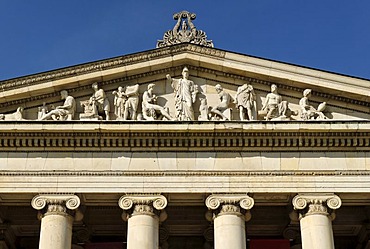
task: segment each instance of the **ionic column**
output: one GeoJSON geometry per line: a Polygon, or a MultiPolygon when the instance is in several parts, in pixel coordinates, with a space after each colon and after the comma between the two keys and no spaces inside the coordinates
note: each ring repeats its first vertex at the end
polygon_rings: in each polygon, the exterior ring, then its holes
{"type": "Polygon", "coordinates": [[[159,249],[159,222],[166,220],[166,216],[164,209],[167,205],[167,199],[162,195],[128,195],[120,197],[119,205],[124,211],[122,218],[128,222],[127,249],[159,249]]]}
{"type": "Polygon", "coordinates": [[[33,208],[41,211],[39,217],[41,220],[41,229],[40,234],[39,249],[71,249],[72,233],[72,227],[75,213],[74,211],[80,206],[80,200],[78,196],[74,195],[57,195],[51,194],[49,195],[38,195],[33,198],[31,204],[33,208]]]}
{"type": "Polygon", "coordinates": [[[332,221],[335,217],[333,210],[338,209],[341,205],[341,199],[337,195],[331,194],[299,194],[293,198],[292,202],[293,202],[294,209],[299,210],[300,216],[301,237],[303,249],[334,249],[334,242],[332,226],[332,221]]]}
{"type": "Polygon", "coordinates": [[[213,210],[214,234],[215,249],[246,249],[246,239],[245,222],[250,220],[251,216],[249,211],[254,205],[254,200],[247,195],[222,195],[212,194],[206,200],[206,205],[209,210],[213,210]]]}

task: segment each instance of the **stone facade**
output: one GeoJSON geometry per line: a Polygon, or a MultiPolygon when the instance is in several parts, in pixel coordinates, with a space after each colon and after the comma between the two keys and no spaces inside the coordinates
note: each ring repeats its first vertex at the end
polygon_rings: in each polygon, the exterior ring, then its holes
{"type": "MultiPolygon", "coordinates": [[[[256,240],[282,241],[294,248],[347,248],[360,249],[369,247],[370,165],[370,112],[369,81],[225,51],[188,42],[165,46],[148,51],[0,82],[0,130],[1,136],[0,169],[1,227],[0,248],[100,248],[189,248],[244,249],[256,240]]],[[[186,19],[188,25],[195,19],[185,11],[176,20],[186,19]]],[[[175,29],[186,33],[188,29],[175,29]]]]}

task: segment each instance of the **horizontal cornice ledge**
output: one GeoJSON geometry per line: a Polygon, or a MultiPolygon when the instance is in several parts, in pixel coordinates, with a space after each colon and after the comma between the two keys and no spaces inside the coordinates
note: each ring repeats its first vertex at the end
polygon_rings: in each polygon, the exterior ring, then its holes
{"type": "Polygon", "coordinates": [[[239,171],[234,170],[232,171],[220,171],[214,170],[210,171],[198,170],[158,170],[154,171],[147,170],[137,171],[133,170],[127,171],[122,171],[118,170],[112,171],[61,171],[55,170],[49,171],[45,170],[41,171],[30,171],[32,170],[24,171],[8,171],[4,170],[0,172],[0,177],[16,177],[20,176],[29,177],[67,177],[71,176],[92,177],[153,177],[211,177],[278,177],[284,176],[289,177],[293,176],[298,177],[350,177],[363,176],[370,177],[370,171],[366,170],[284,170],[272,171],[268,170],[262,171],[249,170],[239,171]]]}

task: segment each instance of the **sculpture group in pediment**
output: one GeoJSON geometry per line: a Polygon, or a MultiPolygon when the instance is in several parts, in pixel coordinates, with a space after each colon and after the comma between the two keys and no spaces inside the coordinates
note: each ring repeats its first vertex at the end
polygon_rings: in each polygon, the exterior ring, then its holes
{"type": "MultiPolygon", "coordinates": [[[[288,102],[280,95],[276,84],[271,84],[271,91],[264,97],[256,94],[254,87],[249,82],[237,87],[235,96],[228,93],[219,82],[214,87],[216,94],[211,94],[211,90],[207,93],[201,88],[193,81],[189,79],[189,69],[184,66],[181,78],[172,78],[168,73],[166,76],[167,84],[172,88],[174,97],[170,99],[167,95],[159,98],[162,100],[158,102],[158,96],[154,94],[155,84],[150,82],[141,96],[141,111],[139,107],[140,99],[139,84],[120,86],[114,91],[107,95],[105,91],[96,82],[92,84],[93,93],[90,98],[79,101],[83,111],[79,113],[79,120],[110,120],[110,115],[115,116],[114,120],[170,120],[185,121],[232,120],[235,109],[234,119],[237,115],[241,121],[268,120],[322,120],[328,118],[324,113],[326,106],[326,102],[320,103],[316,109],[309,101],[312,91],[310,88],[303,91],[303,96],[295,106],[294,112],[290,107],[288,102]],[[112,100],[114,108],[111,113],[110,99],[112,100]],[[163,105],[164,101],[173,105],[168,107],[163,105]],[[196,118],[195,107],[199,110],[196,118]],[[257,102],[261,105],[260,109],[257,108],[257,102]],[[210,107],[209,103],[213,103],[210,107]]],[[[38,108],[38,120],[45,120],[66,121],[75,119],[76,107],[76,100],[65,89],[60,92],[64,104],[57,107],[44,105],[38,108]]],[[[0,114],[0,120],[23,120],[23,108],[19,108],[15,113],[7,114],[0,114]]]]}
{"type": "Polygon", "coordinates": [[[171,87],[173,88],[175,96],[174,95],[175,101],[176,119],[180,121],[184,121],[185,120],[190,121],[195,120],[194,112],[193,108],[193,104],[196,100],[196,97],[199,92],[198,87],[194,82],[188,79],[189,75],[188,67],[184,67],[182,74],[183,77],[180,79],[174,79],[167,73],[166,77],[171,83],[171,87]]]}
{"type": "Polygon", "coordinates": [[[149,84],[147,89],[148,90],[143,93],[142,106],[142,114],[144,119],[147,120],[162,120],[164,119],[169,120],[173,120],[175,119],[171,117],[169,113],[168,108],[165,108],[157,104],[157,97],[153,92],[155,84],[151,83],[152,84],[149,84]]]}
{"type": "Polygon", "coordinates": [[[219,120],[220,118],[223,120],[229,120],[231,119],[230,110],[229,106],[231,101],[231,97],[229,93],[225,92],[223,88],[220,84],[217,84],[215,87],[217,93],[220,101],[220,103],[211,109],[211,113],[212,113],[215,115],[211,118],[214,120],[219,120]]]}
{"type": "Polygon", "coordinates": [[[44,106],[39,108],[38,119],[41,120],[46,120],[50,119],[55,120],[73,120],[76,110],[76,102],[74,98],[75,97],[70,96],[66,90],[62,90],[60,93],[62,98],[60,99],[65,100],[63,105],[61,106],[57,106],[55,109],[53,106],[51,112],[50,110],[49,112],[44,102],[44,106]]]}
{"type": "Polygon", "coordinates": [[[277,85],[273,84],[271,86],[271,92],[267,94],[265,101],[260,112],[258,113],[264,115],[264,119],[267,120],[290,120],[291,115],[296,115],[297,113],[290,110],[288,101],[283,101],[282,96],[278,94],[278,90],[277,85]]]}
{"type": "Polygon", "coordinates": [[[241,121],[248,120],[256,120],[257,118],[257,112],[256,95],[254,91],[253,86],[249,84],[245,84],[239,87],[238,86],[237,92],[234,99],[234,102],[236,106],[239,111],[239,116],[241,121]]]}
{"type": "Polygon", "coordinates": [[[305,89],[303,92],[303,98],[301,98],[299,102],[300,110],[300,116],[302,120],[312,120],[316,119],[319,120],[327,119],[323,112],[326,108],[326,102],[320,103],[317,109],[315,109],[309,102],[309,98],[311,94],[312,90],[310,89],[305,89]]]}
{"type": "Polygon", "coordinates": [[[16,111],[14,113],[6,114],[0,114],[0,120],[12,121],[16,121],[25,120],[23,117],[23,113],[24,109],[23,107],[18,107],[16,111]]]}

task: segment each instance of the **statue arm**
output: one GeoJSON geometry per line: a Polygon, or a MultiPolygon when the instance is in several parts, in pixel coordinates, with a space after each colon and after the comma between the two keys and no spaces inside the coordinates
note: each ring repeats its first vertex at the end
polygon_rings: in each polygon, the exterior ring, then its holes
{"type": "Polygon", "coordinates": [[[171,76],[169,75],[171,74],[167,74],[166,76],[167,80],[171,81],[172,83],[173,80],[171,76]]]}
{"type": "Polygon", "coordinates": [[[67,110],[72,108],[73,106],[73,100],[75,100],[71,97],[71,98],[65,100],[67,101],[65,101],[63,106],[59,106],[55,108],[57,109],[63,109],[67,110]]]}
{"type": "Polygon", "coordinates": [[[196,99],[196,96],[199,92],[198,85],[197,85],[192,82],[191,81],[190,92],[191,90],[192,99],[192,103],[195,103],[196,99]]]}
{"type": "Polygon", "coordinates": [[[270,98],[270,94],[267,94],[266,99],[263,105],[262,110],[265,110],[266,109],[270,98]]]}

